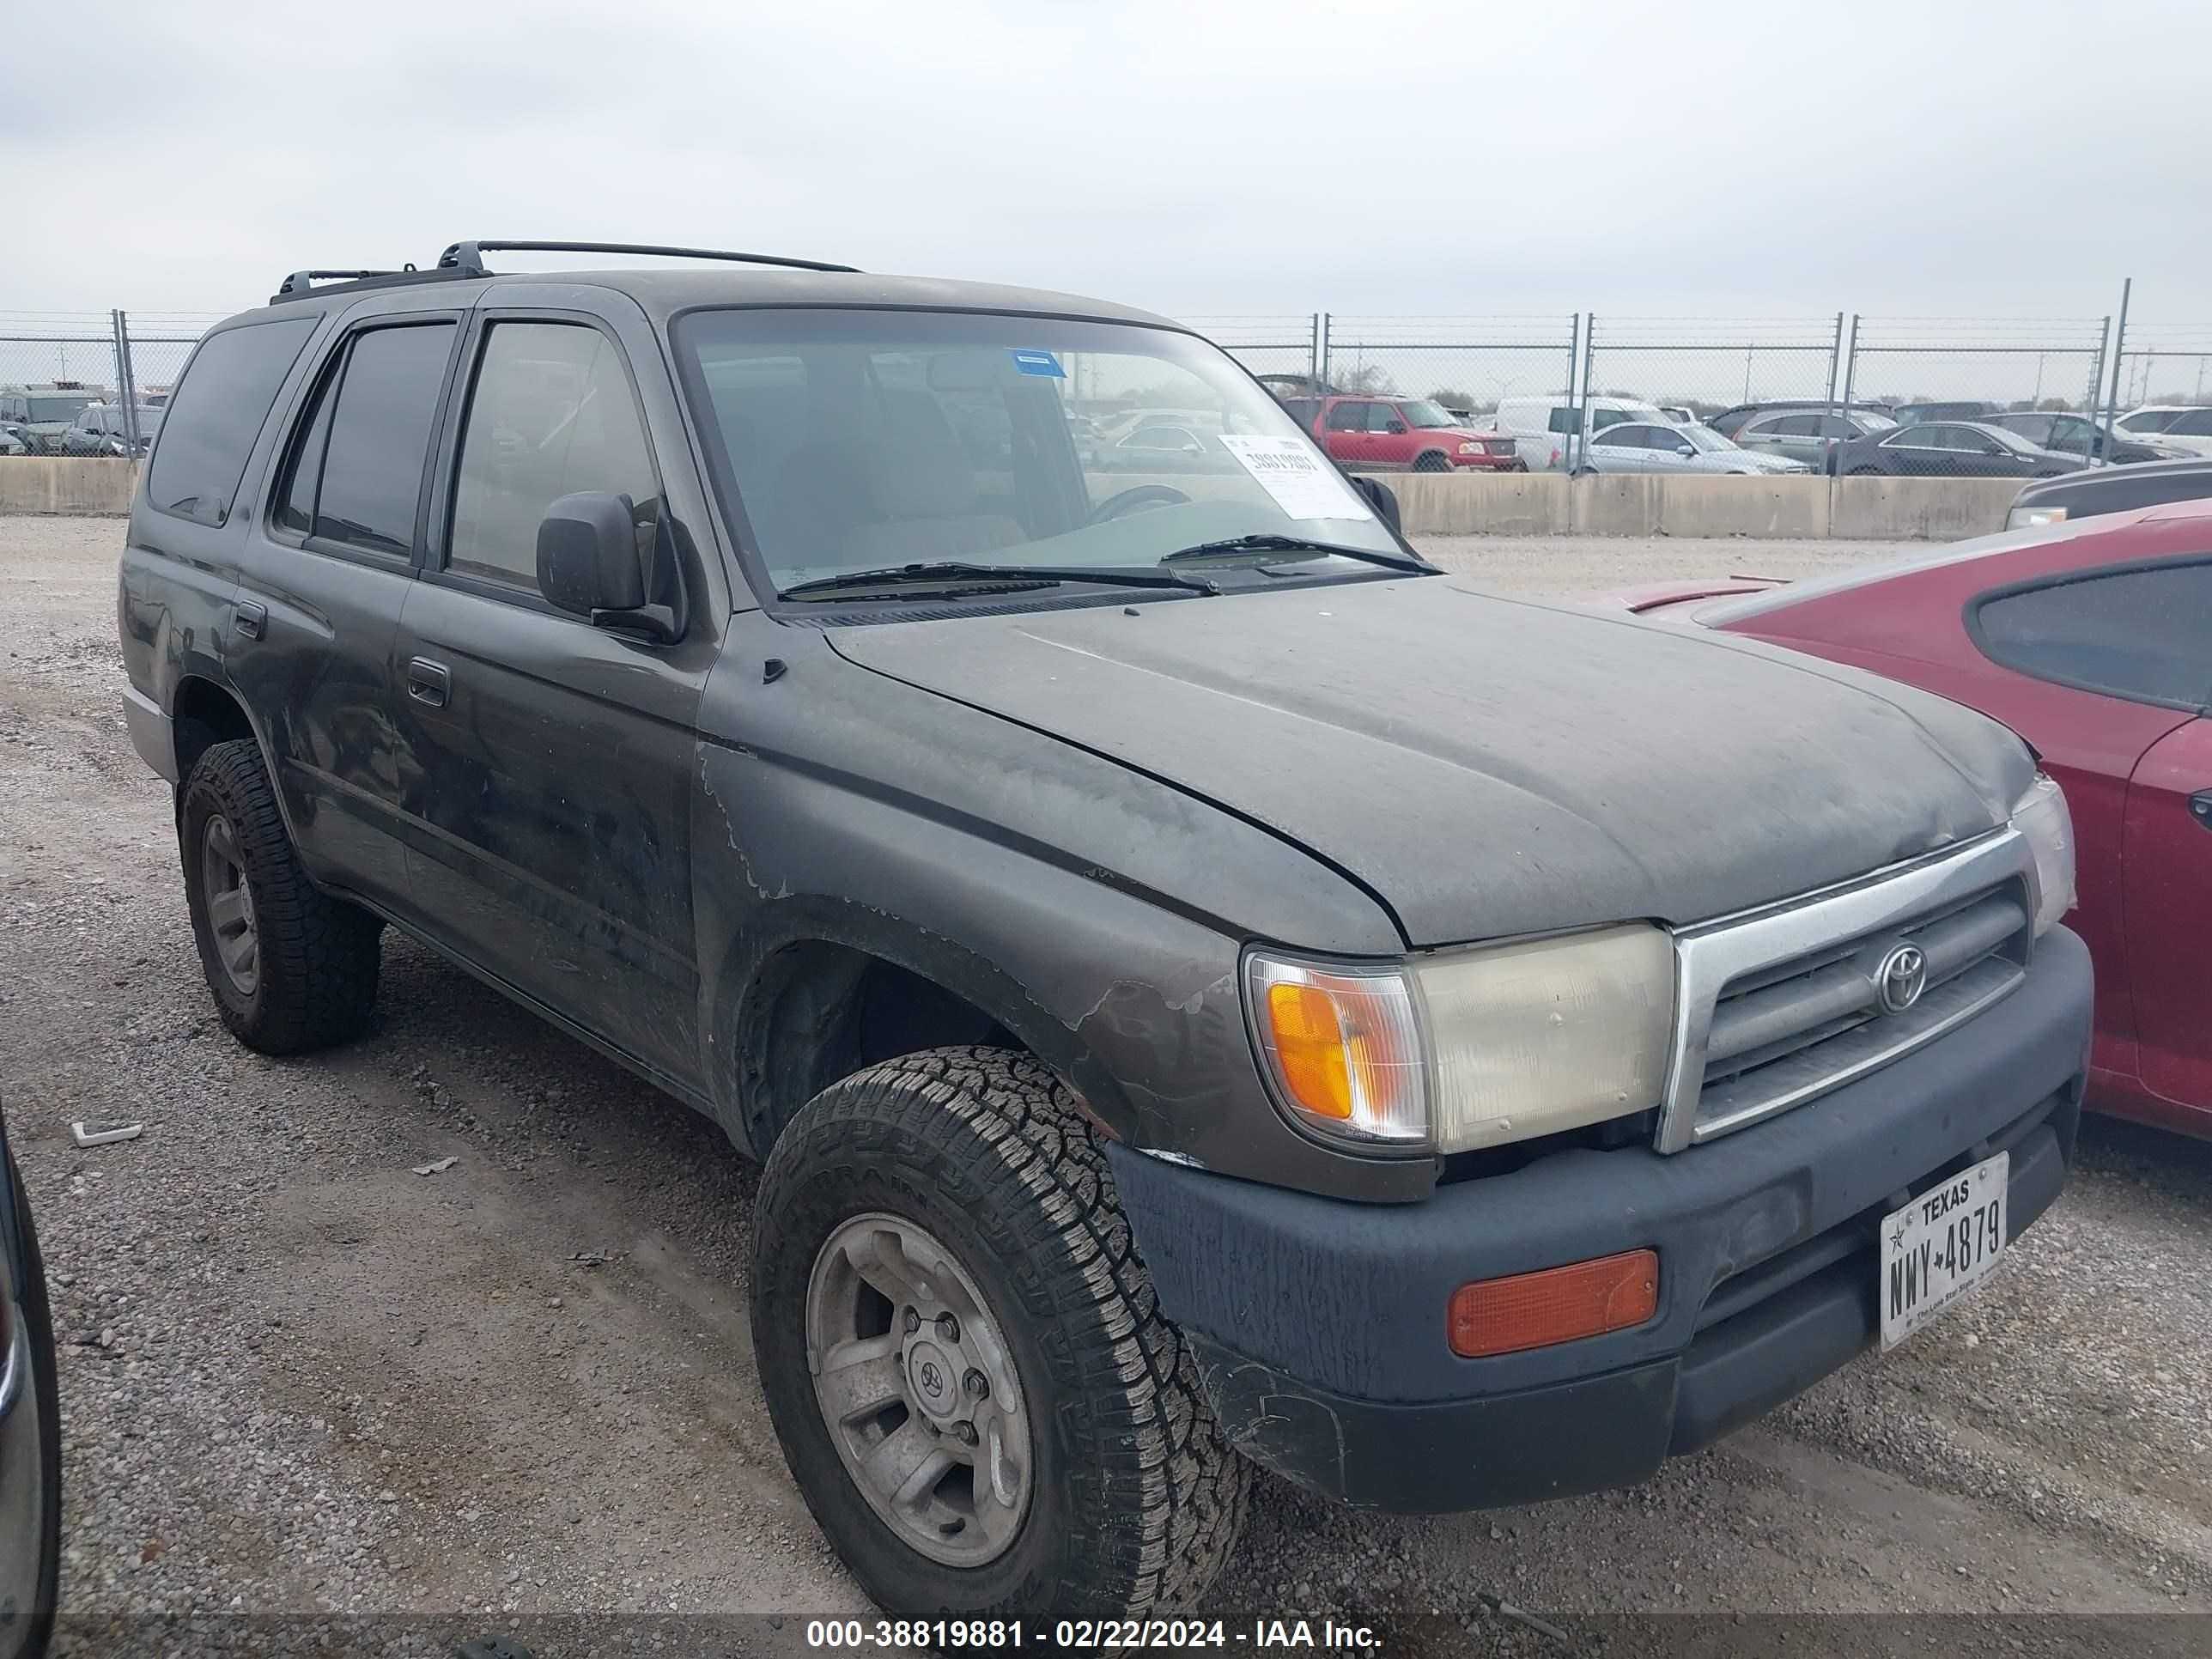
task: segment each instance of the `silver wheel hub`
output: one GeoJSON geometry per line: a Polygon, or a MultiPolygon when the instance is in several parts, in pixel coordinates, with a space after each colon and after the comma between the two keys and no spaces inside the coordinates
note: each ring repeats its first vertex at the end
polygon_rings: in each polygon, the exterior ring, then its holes
{"type": "Polygon", "coordinates": [[[810,1274],[806,1305],[807,1357],[824,1424],[848,1474],[868,1504],[904,1542],[938,1563],[972,1568],[994,1559],[1011,1546],[1027,1513],[1034,1474],[1034,1449],[1024,1397],[1002,1328],[970,1276],[933,1233],[907,1218],[871,1212],[846,1221],[826,1241],[810,1274]]]}
{"type": "Polygon", "coordinates": [[[201,840],[202,896],[210,935],[220,965],[228,981],[241,996],[252,997],[258,982],[258,918],[236,835],[228,818],[217,813],[206,819],[201,840]]]}

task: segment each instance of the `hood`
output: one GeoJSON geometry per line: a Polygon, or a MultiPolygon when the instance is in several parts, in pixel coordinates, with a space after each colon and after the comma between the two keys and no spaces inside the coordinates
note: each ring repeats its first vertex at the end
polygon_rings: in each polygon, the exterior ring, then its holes
{"type": "Polygon", "coordinates": [[[1137,768],[1289,838],[1364,885],[1394,912],[1410,945],[1426,945],[1641,918],[1681,923],[1725,915],[1850,878],[1995,828],[2033,775],[2026,749],[2001,726],[1956,704],[1854,671],[1744,639],[1485,595],[1454,578],[1433,577],[1166,602],[833,629],[828,636],[847,659],[1137,768]]]}

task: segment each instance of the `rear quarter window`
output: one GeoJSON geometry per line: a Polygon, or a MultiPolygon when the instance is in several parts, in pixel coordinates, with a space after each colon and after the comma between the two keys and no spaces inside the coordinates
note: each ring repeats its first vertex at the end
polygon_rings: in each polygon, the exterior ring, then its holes
{"type": "Polygon", "coordinates": [[[2195,710],[2212,701],[2212,557],[2045,579],[2032,587],[1996,591],[1973,602],[1968,628],[1978,648],[1993,661],[2035,678],[2125,699],[2195,710]]]}
{"type": "Polygon", "coordinates": [[[149,474],[148,497],[156,509],[205,525],[218,526],[227,521],[251,453],[278,391],[320,319],[312,314],[223,329],[202,341],[167,406],[149,474]]]}

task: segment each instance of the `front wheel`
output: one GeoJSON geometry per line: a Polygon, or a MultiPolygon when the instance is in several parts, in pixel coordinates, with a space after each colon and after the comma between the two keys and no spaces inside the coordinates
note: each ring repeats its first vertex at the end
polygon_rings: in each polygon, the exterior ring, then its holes
{"type": "Polygon", "coordinates": [[[1431,451],[1422,453],[1414,461],[1412,470],[1417,472],[1436,473],[1449,471],[1449,461],[1442,453],[1431,451]]]}
{"type": "Polygon", "coordinates": [[[1229,1449],[1203,1399],[1188,1347],[1159,1313],[1093,1128],[1048,1067],[1008,1050],[953,1048],[887,1060],[834,1085],[801,1110],[778,1140],[763,1173],[755,1227],[753,1343],[772,1421],[799,1490],[836,1551],[870,1596],[895,1615],[1011,1619],[1120,1618],[1189,1604],[1214,1580],[1240,1529],[1247,1500],[1249,1467],[1229,1449]]]}

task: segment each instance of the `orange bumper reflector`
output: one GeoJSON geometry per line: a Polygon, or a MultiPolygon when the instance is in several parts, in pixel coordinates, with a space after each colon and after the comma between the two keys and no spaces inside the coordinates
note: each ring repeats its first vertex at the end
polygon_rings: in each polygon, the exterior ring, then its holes
{"type": "Polygon", "coordinates": [[[1650,1319],[1657,1306],[1659,1265],[1656,1251],[1643,1249],[1540,1271],[1465,1284],[1453,1293],[1448,1311],[1448,1340],[1453,1351],[1463,1358],[1486,1357],[1532,1349],[1633,1327],[1650,1319]]]}

